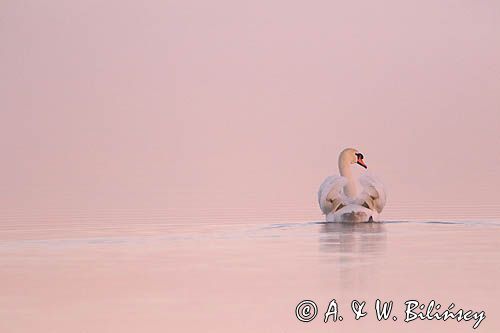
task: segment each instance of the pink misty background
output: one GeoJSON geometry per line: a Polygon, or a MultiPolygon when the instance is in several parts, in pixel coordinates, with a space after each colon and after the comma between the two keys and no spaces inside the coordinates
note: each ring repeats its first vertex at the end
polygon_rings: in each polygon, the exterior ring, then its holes
{"type": "Polygon", "coordinates": [[[315,196],[319,184],[327,174],[337,173],[337,154],[349,145],[363,151],[370,171],[383,180],[389,191],[385,219],[493,219],[500,216],[498,203],[500,126],[499,97],[500,81],[499,4],[492,2],[459,2],[453,1],[408,3],[388,1],[373,3],[262,1],[251,2],[217,1],[150,1],[140,4],[131,1],[39,2],[2,2],[0,17],[0,62],[2,77],[0,88],[2,164],[0,208],[5,216],[30,216],[128,214],[201,217],[209,215],[237,214],[308,220],[321,219],[315,196]]]}

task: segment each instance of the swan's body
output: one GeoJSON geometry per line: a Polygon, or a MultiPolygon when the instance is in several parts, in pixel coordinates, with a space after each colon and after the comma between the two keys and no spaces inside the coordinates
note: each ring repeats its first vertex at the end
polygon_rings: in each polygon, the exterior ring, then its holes
{"type": "Polygon", "coordinates": [[[326,216],[326,221],[331,222],[375,222],[379,220],[379,215],[382,211],[386,202],[386,198],[385,191],[381,183],[374,179],[373,177],[366,174],[360,177],[359,181],[362,187],[362,191],[358,194],[356,183],[351,171],[351,164],[359,164],[366,168],[366,165],[363,160],[363,155],[354,149],[348,148],[341,152],[339,156],[339,170],[340,176],[328,176],[321,185],[318,194],[318,199],[321,210],[326,216]]]}

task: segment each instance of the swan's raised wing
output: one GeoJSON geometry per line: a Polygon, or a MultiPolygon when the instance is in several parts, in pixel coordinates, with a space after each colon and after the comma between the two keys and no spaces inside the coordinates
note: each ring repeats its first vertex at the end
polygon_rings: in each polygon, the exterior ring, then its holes
{"type": "Polygon", "coordinates": [[[318,194],[318,199],[319,205],[322,211],[326,215],[332,211],[336,211],[340,206],[345,204],[346,198],[342,191],[348,180],[344,177],[338,176],[329,176],[324,180],[319,189],[318,194]]]}
{"type": "Polygon", "coordinates": [[[379,213],[381,213],[386,203],[386,194],[385,189],[381,182],[372,176],[368,174],[363,174],[359,179],[361,186],[362,184],[363,189],[359,197],[359,204],[376,211],[379,213]]]}

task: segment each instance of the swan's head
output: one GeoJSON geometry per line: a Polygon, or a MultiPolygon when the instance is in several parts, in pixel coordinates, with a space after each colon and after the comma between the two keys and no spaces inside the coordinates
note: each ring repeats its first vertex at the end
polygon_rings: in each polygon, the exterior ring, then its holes
{"type": "Polygon", "coordinates": [[[362,165],[366,170],[367,166],[364,161],[364,157],[362,153],[357,150],[353,148],[347,148],[342,151],[339,157],[339,163],[356,164],[362,165]]]}

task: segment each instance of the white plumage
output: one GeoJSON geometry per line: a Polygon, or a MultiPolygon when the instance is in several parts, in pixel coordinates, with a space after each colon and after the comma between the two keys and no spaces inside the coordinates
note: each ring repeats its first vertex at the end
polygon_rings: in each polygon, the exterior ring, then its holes
{"type": "Polygon", "coordinates": [[[339,156],[339,171],[340,175],[335,175],[327,177],[320,186],[318,193],[318,200],[320,208],[326,216],[326,221],[331,222],[360,222],[379,221],[379,215],[382,211],[386,203],[386,194],[383,185],[371,175],[365,174],[358,179],[363,189],[358,193],[356,186],[356,182],[351,171],[351,164],[358,164],[366,168],[366,165],[363,160],[363,154],[356,150],[351,148],[346,148],[339,156]]]}

